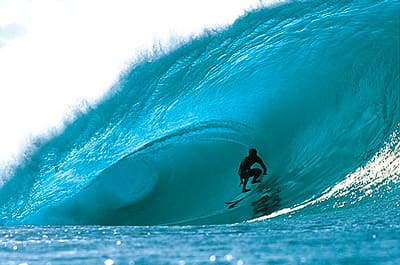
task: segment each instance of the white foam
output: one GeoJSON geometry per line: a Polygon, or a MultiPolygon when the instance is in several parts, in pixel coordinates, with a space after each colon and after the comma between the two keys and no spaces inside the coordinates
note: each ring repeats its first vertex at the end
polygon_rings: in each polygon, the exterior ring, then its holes
{"type": "Polygon", "coordinates": [[[305,208],[325,201],[332,198],[341,198],[334,203],[333,207],[340,208],[348,204],[354,204],[370,196],[374,193],[378,193],[382,187],[388,187],[390,183],[396,184],[400,183],[400,133],[396,130],[391,136],[389,141],[376,153],[366,165],[359,168],[346,176],[344,180],[329,188],[318,198],[308,200],[291,208],[285,208],[268,215],[263,216],[247,221],[250,222],[254,222],[261,221],[278,216],[287,214],[301,210],[305,208]]]}

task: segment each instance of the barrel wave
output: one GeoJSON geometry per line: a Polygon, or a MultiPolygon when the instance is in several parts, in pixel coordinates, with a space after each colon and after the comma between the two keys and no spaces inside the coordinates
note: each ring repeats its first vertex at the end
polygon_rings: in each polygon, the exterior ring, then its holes
{"type": "Polygon", "coordinates": [[[121,76],[108,95],[96,106],[83,106],[63,132],[50,139],[36,139],[33,143],[34,149],[12,172],[0,191],[1,223],[5,225],[22,224],[99,224],[132,225],[233,223],[271,216],[287,211],[297,211],[306,214],[310,204],[327,213],[338,207],[357,207],[357,201],[378,204],[399,199],[400,157],[399,131],[400,117],[400,3],[396,1],[313,1],[287,3],[251,11],[227,28],[205,31],[203,35],[184,42],[172,49],[155,51],[132,64],[121,76]],[[256,148],[268,167],[264,188],[273,194],[268,199],[256,194],[255,200],[245,202],[230,210],[224,203],[240,192],[237,168],[250,147],[256,148]]]}

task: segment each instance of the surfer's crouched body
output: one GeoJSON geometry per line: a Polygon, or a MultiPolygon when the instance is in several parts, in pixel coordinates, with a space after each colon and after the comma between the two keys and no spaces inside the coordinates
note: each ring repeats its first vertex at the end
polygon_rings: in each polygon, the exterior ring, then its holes
{"type": "Polygon", "coordinates": [[[261,182],[258,178],[261,174],[262,173],[260,169],[256,168],[251,168],[252,165],[256,163],[260,164],[264,171],[263,174],[265,175],[267,171],[267,169],[264,163],[261,158],[257,155],[257,150],[253,148],[249,150],[249,155],[242,160],[238,173],[240,177],[240,184],[239,186],[243,184],[242,192],[246,192],[250,190],[246,189],[246,185],[250,177],[254,177],[252,181],[253,185],[255,183],[261,182]]]}

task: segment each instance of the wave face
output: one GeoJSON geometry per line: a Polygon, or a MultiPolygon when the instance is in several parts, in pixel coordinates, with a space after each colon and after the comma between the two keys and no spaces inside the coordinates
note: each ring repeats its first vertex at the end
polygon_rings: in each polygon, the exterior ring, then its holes
{"type": "MultiPolygon", "coordinates": [[[[385,198],[384,194],[399,181],[399,136],[397,132],[400,121],[400,68],[399,21],[400,5],[398,1],[314,1],[289,3],[250,12],[222,31],[210,31],[163,55],[146,57],[124,73],[106,98],[94,108],[89,107],[59,135],[50,140],[36,140],[36,149],[12,174],[0,191],[1,223],[5,225],[20,224],[121,224],[232,223],[247,220],[304,204],[316,198],[329,198],[337,204],[349,200],[355,203],[354,191],[366,196],[374,182],[376,198],[385,198]],[[278,202],[270,206],[259,200],[255,210],[253,201],[228,211],[224,202],[239,194],[237,168],[249,147],[256,147],[269,168],[267,188],[281,191],[275,195],[278,202]],[[371,174],[377,162],[393,169],[371,174]],[[341,198],[335,190],[346,181],[351,183],[342,187],[341,198]],[[354,181],[354,174],[363,169],[363,173],[354,181]]],[[[327,212],[334,207],[324,207],[327,212]]],[[[326,199],[316,203],[322,205],[326,199]]]]}

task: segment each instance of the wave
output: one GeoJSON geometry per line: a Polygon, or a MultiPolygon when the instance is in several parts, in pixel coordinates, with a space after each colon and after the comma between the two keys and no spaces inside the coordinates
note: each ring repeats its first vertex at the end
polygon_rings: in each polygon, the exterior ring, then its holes
{"type": "MultiPolygon", "coordinates": [[[[399,3],[395,1],[338,1],[334,3],[311,1],[287,3],[250,12],[223,31],[205,31],[202,36],[185,43],[174,50],[160,56],[144,56],[123,73],[106,98],[95,107],[88,107],[60,134],[49,140],[37,139],[35,151],[17,167],[0,191],[1,224],[133,224],[232,223],[281,212],[325,196],[335,198],[333,190],[371,162],[390,141],[398,144],[400,89],[399,3]],[[249,147],[256,147],[270,170],[264,188],[271,191],[272,200],[260,193],[255,200],[244,203],[233,209],[227,209],[224,202],[239,193],[237,167],[249,147]]],[[[385,188],[398,181],[399,175],[395,170],[383,175],[385,188]]],[[[396,168],[399,163],[397,146],[392,160],[379,156],[396,168]]]]}

